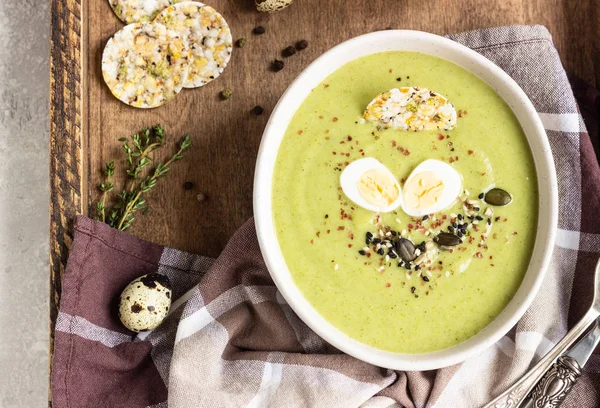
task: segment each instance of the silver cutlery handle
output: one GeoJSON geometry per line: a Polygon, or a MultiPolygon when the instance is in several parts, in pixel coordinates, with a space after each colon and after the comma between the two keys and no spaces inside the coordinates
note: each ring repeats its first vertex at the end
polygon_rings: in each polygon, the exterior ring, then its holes
{"type": "Polygon", "coordinates": [[[561,356],[535,387],[531,393],[532,405],[535,408],[555,408],[561,405],[567,395],[582,372],[580,367],[576,360],[568,356],[561,356]]]}
{"type": "Polygon", "coordinates": [[[570,346],[574,343],[577,339],[589,326],[598,316],[597,312],[590,310],[566,335],[562,340],[557,343],[555,347],[540,360],[534,367],[503,393],[483,407],[486,408],[512,408],[519,407],[533,388],[544,375],[551,367],[554,361],[570,346]]]}

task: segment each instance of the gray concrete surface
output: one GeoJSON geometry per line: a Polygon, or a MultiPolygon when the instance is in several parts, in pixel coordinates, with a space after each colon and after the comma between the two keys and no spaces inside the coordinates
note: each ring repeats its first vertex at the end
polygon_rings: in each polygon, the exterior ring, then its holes
{"type": "Polygon", "coordinates": [[[48,232],[49,216],[48,212],[49,192],[48,161],[49,6],[47,1],[20,0],[2,0],[0,10],[0,379],[0,408],[24,407],[31,408],[47,406],[48,360],[48,232]]]}

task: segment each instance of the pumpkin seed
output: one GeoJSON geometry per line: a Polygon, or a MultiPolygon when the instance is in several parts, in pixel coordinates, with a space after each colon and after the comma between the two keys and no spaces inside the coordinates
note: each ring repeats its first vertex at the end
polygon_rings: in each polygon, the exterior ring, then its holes
{"type": "Polygon", "coordinates": [[[409,262],[414,260],[418,256],[414,253],[416,249],[414,244],[410,240],[403,238],[399,238],[396,244],[397,251],[400,256],[405,262],[409,262]]]}
{"type": "Polygon", "coordinates": [[[463,242],[460,239],[460,238],[453,234],[445,232],[441,232],[436,236],[435,240],[439,245],[449,247],[458,245],[463,242]]]}
{"type": "Polygon", "coordinates": [[[509,193],[502,189],[498,188],[493,188],[486,193],[485,198],[485,202],[491,205],[498,206],[503,206],[508,204],[512,201],[512,197],[509,193]]]}

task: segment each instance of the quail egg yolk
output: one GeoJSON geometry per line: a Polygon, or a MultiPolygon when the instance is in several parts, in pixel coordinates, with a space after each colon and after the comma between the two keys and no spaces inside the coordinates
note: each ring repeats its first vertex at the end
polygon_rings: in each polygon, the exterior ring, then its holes
{"type": "Polygon", "coordinates": [[[434,206],[439,200],[444,190],[444,182],[437,176],[435,172],[430,171],[426,171],[418,174],[413,177],[405,184],[403,197],[404,205],[409,208],[416,210],[424,209],[434,206]]]}
{"type": "Polygon", "coordinates": [[[375,206],[383,208],[388,206],[395,202],[400,194],[398,183],[384,171],[377,169],[371,169],[362,174],[362,175],[357,182],[357,189],[362,198],[368,203],[375,206]]]}

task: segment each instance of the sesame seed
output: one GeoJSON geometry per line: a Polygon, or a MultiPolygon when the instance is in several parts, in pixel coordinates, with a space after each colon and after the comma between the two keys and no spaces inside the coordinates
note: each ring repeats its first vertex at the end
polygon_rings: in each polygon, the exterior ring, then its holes
{"type": "Polygon", "coordinates": [[[401,220],[398,218],[396,218],[395,221],[396,223],[401,224],[401,220]]]}
{"type": "Polygon", "coordinates": [[[450,272],[448,271],[446,271],[445,274],[446,277],[449,277],[450,276],[450,272]]]}
{"type": "Polygon", "coordinates": [[[337,271],[339,269],[339,265],[337,264],[335,264],[334,269],[335,270],[337,271]]]}
{"type": "Polygon", "coordinates": [[[470,199],[466,201],[468,202],[467,203],[471,205],[475,205],[478,204],[478,200],[470,199]]]}
{"type": "Polygon", "coordinates": [[[457,215],[453,213],[451,213],[450,216],[452,218],[457,218],[457,215]]]}
{"type": "Polygon", "coordinates": [[[387,256],[386,254],[385,261],[388,262],[389,262],[390,258],[389,253],[387,256]]]}
{"type": "Polygon", "coordinates": [[[378,270],[380,271],[384,271],[385,270],[385,266],[382,265],[378,270]]]}

